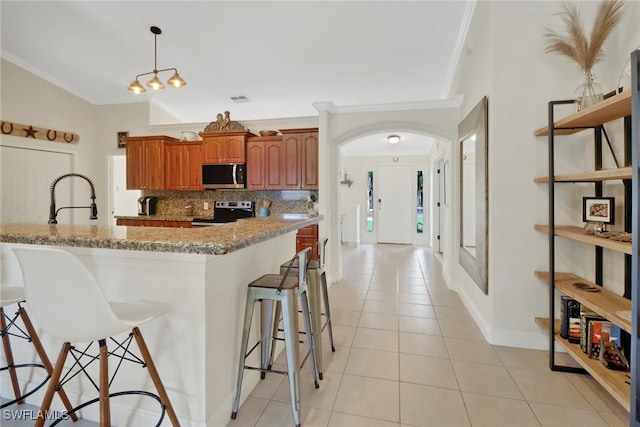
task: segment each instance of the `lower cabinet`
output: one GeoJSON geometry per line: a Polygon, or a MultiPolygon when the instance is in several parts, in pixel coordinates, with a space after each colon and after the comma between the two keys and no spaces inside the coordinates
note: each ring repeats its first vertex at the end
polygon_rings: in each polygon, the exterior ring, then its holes
{"type": "MultiPolygon", "coordinates": [[[[307,247],[313,247],[318,240],[318,225],[310,225],[305,227],[298,229],[296,237],[296,253],[302,250],[307,247]]],[[[318,255],[317,252],[313,254],[312,259],[318,259],[318,255]]]]}
{"type": "Polygon", "coordinates": [[[160,220],[134,219],[126,219],[120,218],[116,220],[116,225],[123,226],[136,226],[159,227],[165,227],[188,228],[192,227],[191,221],[182,221],[160,220]]]}

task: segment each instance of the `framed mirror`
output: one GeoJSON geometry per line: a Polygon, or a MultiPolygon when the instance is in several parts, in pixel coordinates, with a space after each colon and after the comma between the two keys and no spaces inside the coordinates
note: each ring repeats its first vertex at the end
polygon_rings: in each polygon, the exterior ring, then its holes
{"type": "Polygon", "coordinates": [[[484,293],[488,294],[488,233],[488,169],[487,165],[488,141],[488,97],[484,97],[460,123],[458,127],[460,150],[460,237],[459,263],[478,285],[484,293]]]}

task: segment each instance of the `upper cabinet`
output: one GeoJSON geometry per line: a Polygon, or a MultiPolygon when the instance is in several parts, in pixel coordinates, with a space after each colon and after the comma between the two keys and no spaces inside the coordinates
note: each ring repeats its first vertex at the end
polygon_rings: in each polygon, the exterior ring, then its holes
{"type": "Polygon", "coordinates": [[[128,137],[126,146],[127,182],[127,189],[160,190],[164,189],[165,183],[165,149],[165,144],[171,142],[177,142],[178,139],[165,136],[145,136],[141,137],[128,137]]]}
{"type": "Polygon", "coordinates": [[[283,189],[284,165],[285,158],[284,154],[282,136],[271,136],[269,137],[252,137],[247,140],[247,189],[264,190],[274,190],[283,189]]]}
{"type": "Polygon", "coordinates": [[[177,143],[167,143],[165,146],[165,190],[202,190],[202,142],[179,142],[177,143]]]}
{"type": "Polygon", "coordinates": [[[306,129],[291,129],[279,130],[283,135],[283,147],[285,159],[285,163],[283,169],[283,189],[315,190],[318,189],[318,128],[308,128],[306,129]]]}
{"type": "Polygon", "coordinates": [[[238,131],[236,132],[219,132],[215,133],[201,134],[203,141],[202,140],[203,163],[207,164],[224,163],[242,163],[246,162],[246,145],[247,137],[253,135],[246,131],[238,131]]]}

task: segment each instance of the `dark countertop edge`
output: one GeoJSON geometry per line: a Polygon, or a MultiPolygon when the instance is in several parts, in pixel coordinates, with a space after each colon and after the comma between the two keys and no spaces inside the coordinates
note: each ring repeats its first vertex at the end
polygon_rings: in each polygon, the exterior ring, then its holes
{"type": "Polygon", "coordinates": [[[239,241],[223,243],[207,242],[192,242],[144,241],[124,240],[115,238],[93,237],[65,237],[43,236],[31,236],[17,235],[10,233],[0,233],[0,242],[7,243],[78,247],[108,249],[129,250],[151,252],[165,252],[210,255],[223,255],[265,241],[310,225],[317,224],[325,218],[321,215],[295,221],[291,221],[291,225],[250,237],[239,241]]]}

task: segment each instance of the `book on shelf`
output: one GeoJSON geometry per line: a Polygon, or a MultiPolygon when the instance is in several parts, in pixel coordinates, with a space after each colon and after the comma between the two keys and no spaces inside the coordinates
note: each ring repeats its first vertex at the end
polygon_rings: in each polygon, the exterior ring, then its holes
{"type": "Polygon", "coordinates": [[[569,297],[563,295],[561,298],[561,324],[560,337],[567,339],[572,343],[580,343],[581,332],[580,330],[581,308],[581,304],[577,301],[569,297]]]}
{"type": "Polygon", "coordinates": [[[599,352],[598,357],[601,363],[606,367],[613,370],[628,371],[629,369],[629,364],[621,349],[621,330],[617,325],[611,324],[603,324],[601,330],[599,352]]]}
{"type": "MultiPolygon", "coordinates": [[[[588,336],[587,353],[590,358],[595,359],[600,359],[601,338],[604,331],[609,331],[612,323],[604,319],[593,319],[588,322],[588,336]]],[[[608,340],[608,332],[607,333],[607,342],[608,340]]]]}
{"type": "Polygon", "coordinates": [[[587,310],[581,312],[581,323],[580,321],[581,336],[580,345],[582,350],[585,354],[589,354],[589,345],[591,337],[589,330],[590,322],[594,320],[598,320],[601,321],[606,319],[594,312],[587,310]]]}

